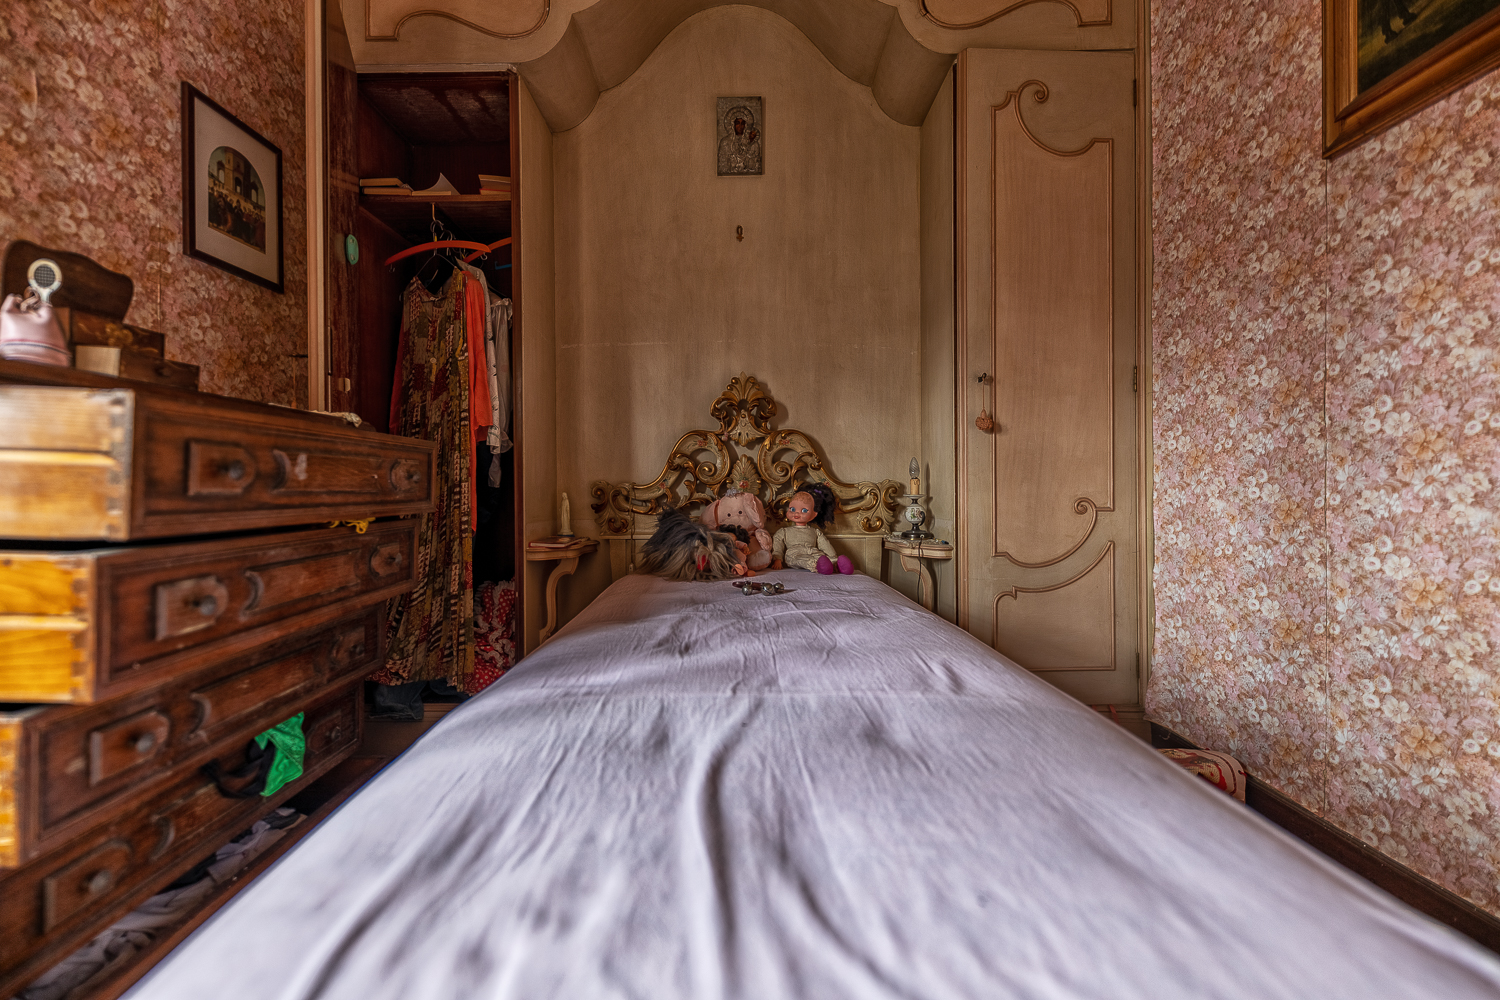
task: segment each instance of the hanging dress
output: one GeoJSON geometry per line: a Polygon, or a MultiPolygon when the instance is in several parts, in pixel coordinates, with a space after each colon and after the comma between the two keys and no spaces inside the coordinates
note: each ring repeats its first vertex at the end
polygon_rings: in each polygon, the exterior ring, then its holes
{"type": "MultiPolygon", "coordinates": [[[[419,681],[444,681],[467,692],[474,677],[475,650],[472,551],[475,519],[472,467],[476,434],[472,401],[475,370],[484,372],[482,332],[470,329],[469,314],[479,318],[478,305],[468,287],[472,281],[457,270],[437,296],[414,279],[405,291],[390,423],[391,433],[437,442],[435,469],[435,510],[422,516],[417,541],[414,589],[390,601],[387,625],[388,651],[384,667],[370,678],[377,683],[393,685],[419,681]],[[474,365],[471,339],[478,342],[480,364],[474,365]]],[[[488,398],[481,407],[488,423],[488,398]]]]}

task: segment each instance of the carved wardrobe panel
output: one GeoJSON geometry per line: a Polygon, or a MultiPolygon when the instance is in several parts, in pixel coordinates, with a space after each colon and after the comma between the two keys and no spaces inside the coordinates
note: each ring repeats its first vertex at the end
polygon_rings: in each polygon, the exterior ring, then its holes
{"type": "Polygon", "coordinates": [[[961,55],[957,77],[959,461],[959,623],[1001,652],[1089,704],[1137,704],[1139,599],[1135,381],[1136,355],[1133,57],[1130,53],[970,50],[961,55]]]}

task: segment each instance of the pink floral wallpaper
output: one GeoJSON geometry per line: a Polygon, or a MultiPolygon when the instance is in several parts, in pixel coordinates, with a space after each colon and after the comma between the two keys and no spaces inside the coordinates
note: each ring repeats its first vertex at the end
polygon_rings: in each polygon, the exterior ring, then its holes
{"type": "Polygon", "coordinates": [[[1272,6],[1156,2],[1152,9],[1153,80],[1156,633],[1148,716],[1210,748],[1235,752],[1253,773],[1397,860],[1492,912],[1500,913],[1500,671],[1490,646],[1500,643],[1500,546],[1496,539],[1500,456],[1500,187],[1500,77],[1484,78],[1331,164],[1320,159],[1321,3],[1303,0],[1272,6]]]}
{"type": "Polygon", "coordinates": [[[306,353],[306,319],[303,47],[305,5],[296,0],[35,0],[8,5],[0,26],[0,244],[19,238],[88,255],[135,280],[135,295],[128,321],[167,334],[168,357],[202,366],[201,387],[207,391],[290,405],[305,403],[305,361],[292,356],[306,353]],[[283,150],[285,292],[278,294],[182,255],[180,81],[193,84],[283,150]]]}

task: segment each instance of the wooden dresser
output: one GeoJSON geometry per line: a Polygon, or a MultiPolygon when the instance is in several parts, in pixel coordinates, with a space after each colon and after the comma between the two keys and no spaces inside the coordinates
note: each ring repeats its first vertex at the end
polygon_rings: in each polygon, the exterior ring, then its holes
{"type": "Polygon", "coordinates": [[[432,510],[433,444],[352,428],[337,418],[61,369],[0,361],[0,997],[7,997],[268,812],[319,780],[358,746],[362,728],[361,678],[384,660],[384,601],[413,586],[417,519],[374,520],[432,510]],[[301,712],[306,745],[303,776],[270,796],[227,797],[204,772],[210,761],[226,772],[241,766],[251,737],[301,712]]]}

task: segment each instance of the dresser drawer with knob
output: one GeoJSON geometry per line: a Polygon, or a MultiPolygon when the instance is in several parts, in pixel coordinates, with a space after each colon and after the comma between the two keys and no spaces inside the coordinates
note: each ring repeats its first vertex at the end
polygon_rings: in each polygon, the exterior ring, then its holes
{"type": "Polygon", "coordinates": [[[163,682],[179,674],[256,647],[290,631],[325,622],[408,590],[413,584],[416,518],[373,524],[363,535],[350,528],[311,530],[229,540],[209,539],[180,544],[80,551],[0,551],[0,702],[98,702],[163,682]]]}
{"type": "MultiPolygon", "coordinates": [[[[383,658],[384,608],[372,605],[343,620],[303,631],[157,687],[98,705],[35,707],[0,713],[0,745],[8,739],[12,753],[0,752],[0,801],[9,801],[10,810],[0,807],[0,868],[23,864],[92,827],[128,810],[154,787],[244,743],[254,735],[296,713],[298,703],[378,667],[383,658]]],[[[335,722],[342,729],[336,738],[309,728],[309,739],[337,744],[350,724],[335,722]]]]}
{"type": "Polygon", "coordinates": [[[8,437],[0,452],[0,520],[7,538],[120,541],[313,524],[320,521],[360,519],[430,511],[434,501],[434,446],[431,442],[355,429],[333,416],[201,394],[146,387],[110,388],[8,384],[0,371],[0,422],[8,437]]]}
{"type": "MultiPolygon", "coordinates": [[[[131,809],[35,859],[25,867],[0,876],[0,997],[10,995],[187,868],[249,826],[253,821],[348,755],[358,743],[362,703],[359,683],[347,683],[296,707],[305,711],[304,730],[307,744],[303,776],[270,797],[228,798],[196,768],[188,769],[166,784],[134,798],[131,809]]],[[[216,757],[226,771],[239,767],[243,760],[243,745],[216,757]]]]}

